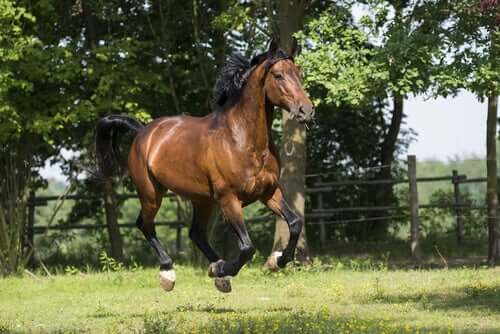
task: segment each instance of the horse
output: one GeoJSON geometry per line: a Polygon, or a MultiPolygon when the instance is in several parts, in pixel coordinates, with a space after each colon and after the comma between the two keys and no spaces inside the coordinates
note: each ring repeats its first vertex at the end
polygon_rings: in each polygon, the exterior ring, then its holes
{"type": "Polygon", "coordinates": [[[289,228],[289,242],[282,252],[273,252],[271,266],[277,270],[293,260],[296,246],[303,224],[303,218],[296,214],[285,199],[279,185],[280,167],[279,153],[270,137],[274,106],[286,109],[291,117],[300,123],[310,122],[314,116],[314,108],[302,85],[301,73],[293,61],[298,48],[295,39],[288,53],[278,47],[276,38],[270,42],[268,50],[248,60],[242,56],[234,54],[227,59],[220,72],[214,88],[214,111],[203,117],[193,117],[185,115],[158,118],[146,125],[128,116],[112,115],[100,119],[96,125],[96,155],[98,172],[105,177],[112,177],[121,169],[128,166],[128,174],[136,187],[141,207],[136,223],[157,256],[160,264],[160,285],[166,292],[173,289],[176,278],[172,260],[156,236],[154,219],[161,205],[165,192],[169,190],[192,202],[193,213],[189,236],[209,261],[208,275],[215,279],[215,287],[222,292],[231,292],[230,278],[236,276],[245,263],[253,257],[255,250],[246,228],[243,216],[243,207],[257,201],[261,202],[274,213],[285,220],[289,228]],[[234,261],[222,260],[207,242],[207,224],[216,205],[220,206],[223,215],[236,235],[240,253],[234,261]],[[127,131],[135,134],[128,156],[127,166],[120,165],[118,150],[119,136],[127,131]]]}

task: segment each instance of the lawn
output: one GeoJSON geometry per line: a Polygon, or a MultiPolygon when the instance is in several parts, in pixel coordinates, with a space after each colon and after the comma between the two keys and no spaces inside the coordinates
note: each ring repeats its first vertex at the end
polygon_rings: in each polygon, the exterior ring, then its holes
{"type": "Polygon", "coordinates": [[[74,270],[50,277],[39,275],[0,279],[0,332],[61,332],[224,333],[456,333],[500,333],[500,273],[498,269],[472,268],[428,270],[389,270],[383,266],[370,268],[338,264],[291,268],[279,273],[267,273],[256,267],[244,268],[238,277],[232,280],[233,292],[229,294],[218,293],[204,271],[187,266],[177,266],[177,282],[173,292],[166,293],[161,290],[157,282],[158,272],[154,269],[143,269],[85,273],[74,270]]]}

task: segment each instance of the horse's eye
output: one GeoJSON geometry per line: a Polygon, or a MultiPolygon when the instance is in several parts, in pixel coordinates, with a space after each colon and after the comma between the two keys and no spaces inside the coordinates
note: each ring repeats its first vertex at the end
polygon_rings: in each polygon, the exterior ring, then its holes
{"type": "Polygon", "coordinates": [[[274,78],[277,80],[283,80],[284,78],[282,74],[280,73],[273,73],[274,78]]]}

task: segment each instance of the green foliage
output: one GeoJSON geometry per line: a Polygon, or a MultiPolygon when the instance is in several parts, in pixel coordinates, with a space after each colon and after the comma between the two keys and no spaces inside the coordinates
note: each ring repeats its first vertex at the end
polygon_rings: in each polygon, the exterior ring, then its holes
{"type": "MultiPolygon", "coordinates": [[[[456,213],[453,208],[442,209],[436,208],[430,208],[421,210],[422,222],[422,231],[426,236],[434,238],[448,234],[455,233],[456,227],[456,223],[455,219],[456,213]]],[[[483,212],[476,210],[471,210],[466,208],[460,212],[464,222],[464,231],[468,239],[480,239],[485,237],[487,233],[487,226],[485,217],[483,212]]],[[[451,191],[438,190],[431,195],[429,200],[429,204],[434,205],[450,205],[455,202],[454,195],[451,191]]],[[[471,194],[467,193],[462,193],[459,200],[462,205],[471,206],[476,206],[480,204],[473,200],[471,194]]]]}
{"type": "Polygon", "coordinates": [[[21,131],[23,124],[21,110],[17,109],[10,99],[10,90],[31,91],[33,88],[29,81],[25,80],[17,74],[17,69],[23,58],[28,56],[32,50],[37,44],[34,37],[25,35],[23,29],[23,25],[36,19],[22,7],[16,6],[14,1],[0,0],[0,112],[0,140],[3,141],[13,135],[18,136],[21,131]]]}
{"type": "Polygon", "coordinates": [[[99,259],[101,266],[101,270],[107,272],[112,272],[121,271],[125,268],[124,267],[123,263],[120,262],[109,256],[105,251],[101,251],[99,255],[99,259]]]}
{"type": "Polygon", "coordinates": [[[357,106],[365,104],[369,101],[377,87],[377,83],[388,79],[388,74],[382,71],[379,63],[372,61],[377,50],[368,44],[368,36],[361,30],[349,24],[348,19],[348,12],[336,10],[326,10],[317,18],[310,21],[307,25],[305,31],[298,34],[299,39],[306,45],[310,45],[297,60],[304,72],[304,82],[307,88],[313,88],[318,87],[326,93],[313,97],[315,105],[326,104],[339,106],[344,105],[357,106]]]}
{"type": "Polygon", "coordinates": [[[439,60],[446,56],[443,47],[443,43],[439,36],[442,29],[442,25],[446,18],[441,13],[442,7],[441,3],[414,1],[391,1],[369,0],[366,1],[369,14],[361,19],[360,25],[368,31],[369,38],[375,45],[377,52],[373,61],[381,64],[381,69],[387,73],[386,89],[393,94],[405,97],[411,94],[415,95],[427,92],[432,83],[431,78],[440,69],[439,60]]]}
{"type": "Polygon", "coordinates": [[[74,266],[66,266],[64,269],[65,274],[70,275],[76,275],[80,273],[79,269],[74,266]]]}
{"type": "Polygon", "coordinates": [[[431,84],[430,78],[437,70],[436,59],[443,58],[442,43],[439,37],[441,19],[438,12],[440,8],[434,8],[429,4],[416,1],[374,1],[366,1],[369,14],[361,18],[358,26],[354,25],[350,17],[351,7],[347,6],[326,10],[306,24],[305,32],[297,34],[308,46],[298,61],[306,72],[305,81],[307,86],[321,86],[325,94],[320,98],[316,96],[316,104],[346,105],[353,106],[366,105],[375,97],[383,99],[387,96],[403,96],[414,95],[426,92],[431,84]]]}
{"type": "Polygon", "coordinates": [[[500,62],[498,61],[500,53],[500,31],[498,27],[498,1],[490,1],[463,0],[442,3],[446,6],[442,9],[447,13],[448,19],[444,22],[442,31],[439,35],[444,47],[449,53],[446,60],[442,60],[440,73],[433,79],[437,82],[435,92],[443,95],[454,93],[459,89],[466,89],[473,92],[482,100],[486,97],[498,95],[500,91],[500,62]]]}

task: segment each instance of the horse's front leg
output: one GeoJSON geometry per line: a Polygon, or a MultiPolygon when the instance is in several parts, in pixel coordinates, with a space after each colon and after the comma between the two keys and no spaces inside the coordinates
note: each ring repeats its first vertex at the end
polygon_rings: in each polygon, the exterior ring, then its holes
{"type": "Polygon", "coordinates": [[[303,226],[303,219],[292,210],[286,201],[280,188],[278,187],[270,198],[262,202],[277,215],[286,221],[289,228],[290,237],[287,245],[282,252],[273,252],[270,261],[268,261],[268,265],[271,270],[277,270],[286,266],[286,264],[294,259],[296,246],[303,226]]]}
{"type": "Polygon", "coordinates": [[[221,278],[229,276],[235,276],[246,262],[247,263],[253,256],[255,252],[255,249],[249,236],[243,219],[243,212],[242,205],[236,196],[225,196],[220,202],[223,213],[226,220],[231,226],[237,237],[240,253],[237,259],[233,261],[229,261],[219,260],[215,263],[211,263],[209,269],[209,276],[221,278]]]}

